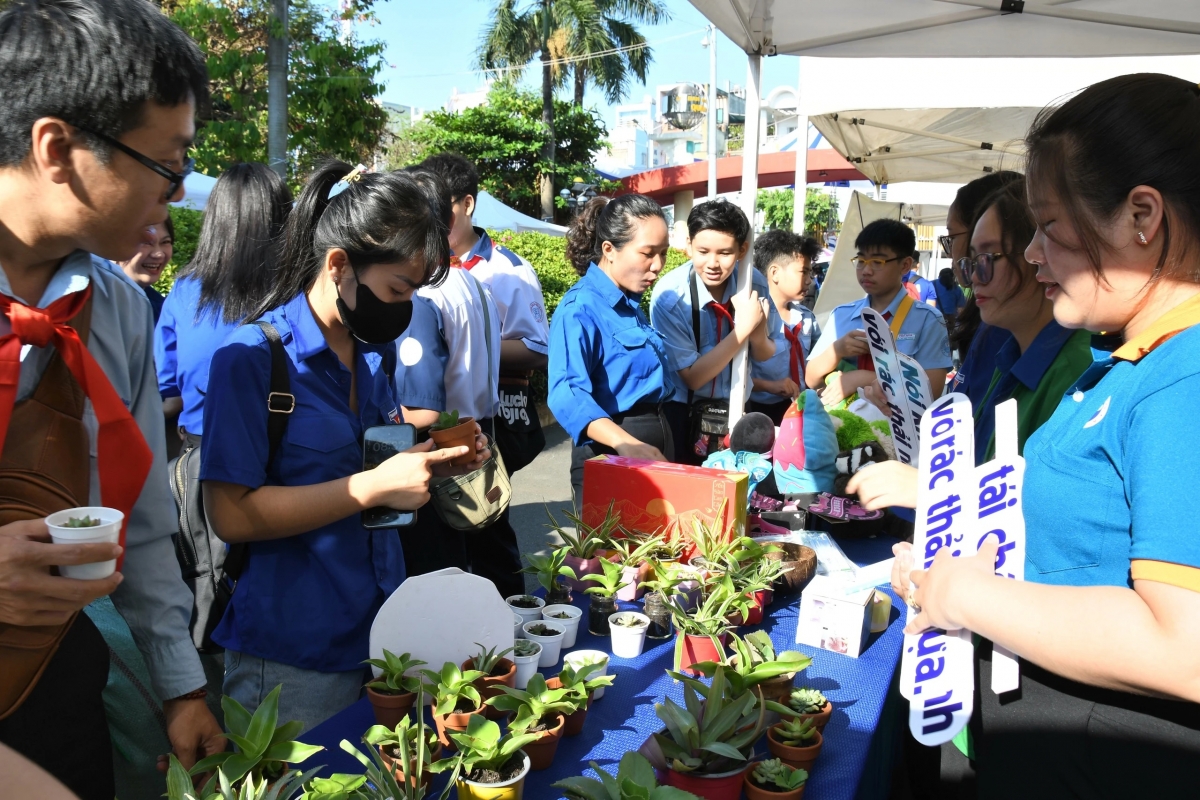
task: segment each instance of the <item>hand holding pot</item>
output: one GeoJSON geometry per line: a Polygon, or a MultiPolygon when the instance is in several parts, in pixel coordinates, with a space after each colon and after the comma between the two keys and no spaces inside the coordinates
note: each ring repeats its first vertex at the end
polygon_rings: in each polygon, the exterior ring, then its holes
{"type": "Polygon", "coordinates": [[[427,441],[389,458],[377,467],[357,475],[366,485],[366,496],[363,503],[364,508],[383,506],[399,510],[416,510],[429,501],[429,483],[437,467],[469,452],[468,447],[456,447],[433,451],[433,441],[427,441]]]}
{"type": "MultiPolygon", "coordinates": [[[[454,475],[466,474],[481,468],[491,456],[487,438],[483,435],[481,427],[476,422],[475,427],[475,455],[474,459],[460,466],[448,461],[436,464],[433,471],[434,475],[438,477],[448,477],[454,475]]],[[[463,448],[450,448],[447,450],[461,451],[463,448]]]]}
{"type": "Polygon", "coordinates": [[[79,580],[51,575],[50,568],[55,565],[88,564],[117,558],[121,552],[120,546],[110,543],[52,544],[44,519],[13,522],[0,527],[0,622],[25,626],[62,624],[74,613],[96,599],[112,593],[124,578],[119,572],[97,580],[79,580]]]}

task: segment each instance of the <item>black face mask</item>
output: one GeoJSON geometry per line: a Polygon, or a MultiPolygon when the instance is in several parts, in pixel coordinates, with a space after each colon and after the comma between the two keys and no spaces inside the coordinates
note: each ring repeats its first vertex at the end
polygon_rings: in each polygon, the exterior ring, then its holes
{"type": "Polygon", "coordinates": [[[365,343],[380,345],[389,343],[400,337],[407,329],[411,321],[413,310],[411,300],[389,303],[382,302],[370,288],[359,282],[356,291],[356,307],[351,311],[338,294],[336,304],[341,320],[354,337],[365,343]]]}

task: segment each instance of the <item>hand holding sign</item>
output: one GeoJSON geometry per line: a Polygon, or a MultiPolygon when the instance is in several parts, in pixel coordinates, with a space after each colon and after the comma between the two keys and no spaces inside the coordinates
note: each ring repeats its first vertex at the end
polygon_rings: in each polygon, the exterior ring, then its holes
{"type": "Polygon", "coordinates": [[[998,546],[994,540],[987,540],[980,546],[977,555],[954,558],[948,551],[940,551],[929,570],[912,570],[909,578],[915,586],[914,601],[920,611],[905,627],[905,634],[919,634],[929,629],[958,630],[967,626],[963,613],[962,597],[969,596],[980,581],[994,577],[994,567],[998,546]]]}
{"type": "Polygon", "coordinates": [[[835,354],[841,359],[856,358],[869,352],[869,346],[866,332],[862,330],[853,330],[834,341],[833,347],[835,354]]]}

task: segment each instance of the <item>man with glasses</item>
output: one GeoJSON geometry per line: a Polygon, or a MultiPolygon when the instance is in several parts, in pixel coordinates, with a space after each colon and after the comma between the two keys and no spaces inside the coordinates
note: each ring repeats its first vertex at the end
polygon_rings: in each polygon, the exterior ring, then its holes
{"type": "Polygon", "coordinates": [[[153,319],[147,296],[111,262],[133,256],[147,227],[162,223],[169,202],[182,199],[197,104],[208,99],[207,75],[202,52],[154,4],[139,0],[14,0],[0,12],[0,234],[0,361],[5,362],[0,387],[0,620],[0,741],[46,769],[83,799],[111,800],[115,793],[112,754],[102,693],[108,674],[109,650],[88,615],[77,613],[93,600],[110,594],[145,659],[173,750],[186,767],[225,747],[223,736],[204,699],[205,676],[188,632],[193,599],[180,574],[172,540],[178,522],[165,477],[166,457],[162,410],[152,357],[153,319]],[[42,517],[74,506],[107,506],[125,514],[120,544],[52,544],[42,517]],[[106,561],[118,558],[116,573],[89,581],[58,576],[53,567],[106,561]]]}
{"type": "Polygon", "coordinates": [[[889,322],[898,350],[913,357],[926,371],[934,398],[941,395],[952,361],[945,321],[934,306],[911,299],[903,284],[903,277],[912,269],[915,235],[910,228],[898,220],[880,219],[866,225],[856,239],[857,256],[854,260],[857,281],[867,294],[863,299],[834,308],[810,357],[805,374],[808,385],[819,390],[826,407],[842,407],[863,387],[875,382],[875,373],[862,323],[862,311],[868,304],[889,322]]]}

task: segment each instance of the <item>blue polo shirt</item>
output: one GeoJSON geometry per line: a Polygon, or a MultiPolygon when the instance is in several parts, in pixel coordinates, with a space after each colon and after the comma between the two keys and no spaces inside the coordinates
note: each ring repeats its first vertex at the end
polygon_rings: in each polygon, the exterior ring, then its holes
{"type": "MultiPolygon", "coordinates": [[[[932,306],[914,301],[900,328],[896,343],[897,350],[912,357],[926,370],[952,368],[952,359],[944,316],[932,306]]],[[[832,311],[810,356],[810,360],[832,346],[835,341],[850,331],[863,329],[862,314],[864,308],[869,307],[870,298],[865,296],[859,300],[838,306],[832,311]]],[[[885,310],[884,316],[889,322],[907,293],[902,287],[885,310]]]]}
{"type": "Polygon", "coordinates": [[[191,434],[203,435],[204,401],[208,386],[210,360],[212,356],[238,324],[224,322],[220,309],[209,309],[197,320],[197,311],[200,295],[200,281],[189,276],[176,281],[164,304],[155,328],[154,353],[160,393],[163,398],[182,397],[183,408],[178,424],[191,434]]]}
{"type": "Polygon", "coordinates": [[[966,298],[961,288],[956,284],[947,289],[939,280],[931,282],[936,294],[936,305],[943,315],[949,317],[954,317],[957,313],[966,303],[966,298]]]}
{"type": "Polygon", "coordinates": [[[916,299],[920,302],[935,306],[937,302],[937,292],[933,282],[921,276],[915,270],[909,272],[903,279],[905,283],[912,283],[917,289],[920,295],[916,299]]]}
{"type": "Polygon", "coordinates": [[[660,403],[671,399],[674,393],[666,347],[659,333],[649,325],[638,304],[638,297],[628,295],[594,263],[561,299],[551,320],[548,362],[548,404],[556,419],[571,436],[577,446],[589,442],[586,431],[590,422],[625,412],[638,403],[660,403]]]}
{"type": "Polygon", "coordinates": [[[979,407],[987,393],[993,375],[995,371],[997,355],[1007,342],[1013,339],[1012,334],[1004,329],[991,326],[981,322],[959,367],[947,390],[964,394],[970,399],[973,409],[979,407]]]}
{"type": "MultiPolygon", "coordinates": [[[[1193,488],[1200,480],[1200,427],[1194,424],[1191,412],[1200,393],[1200,325],[1194,324],[1156,346],[1151,340],[1145,355],[1128,344],[1113,353],[1095,351],[1096,360],[1069,390],[1051,418],[1027,440],[1023,504],[1027,530],[1026,580],[1060,585],[1132,587],[1131,562],[1156,562],[1200,569],[1200,538],[1195,531],[1195,521],[1200,518],[1200,493],[1193,488]]],[[[1190,300],[1193,324],[1200,316],[1200,301],[1190,300]]]]}
{"type": "MultiPolygon", "coordinates": [[[[717,314],[708,307],[715,304],[711,293],[696,274],[690,260],[659,279],[654,286],[650,307],[651,322],[666,344],[670,365],[670,378],[675,388],[675,400],[686,403],[689,389],[677,372],[689,367],[718,344],[717,331],[717,314]],[[697,297],[701,305],[699,320],[700,346],[697,350],[692,314],[690,280],[696,283],[697,297]]],[[[760,297],[768,300],[768,337],[775,343],[776,353],[784,345],[781,320],[770,298],[766,278],[757,270],[751,268],[751,287],[760,297]]],[[[728,400],[731,392],[732,362],[713,380],[693,391],[694,398],[728,400]]],[[[728,304],[735,293],[740,269],[744,266],[739,262],[733,270],[725,288],[722,304],[728,304]]],[[[751,376],[768,380],[777,378],[763,364],[771,363],[751,360],[751,376]]],[[[780,396],[756,392],[751,398],[763,402],[778,402],[780,396]]],[[[722,338],[732,335],[726,324],[721,323],[722,338]]]]}
{"type": "MultiPolygon", "coordinates": [[[[225,482],[255,488],[265,485],[306,486],[346,477],[362,470],[362,435],[365,428],[400,421],[389,374],[395,367],[395,346],[356,344],[358,414],[348,408],[351,375],[328,346],[312,314],[304,293],[262,317],[279,329],[288,358],[291,388],[296,404],[277,455],[268,465],[267,408],[271,355],[265,336],[257,326],[240,326],[212,357],[204,423],[201,480],[225,482]]],[[[374,617],[384,600],[405,578],[403,554],[396,530],[366,531],[357,514],[297,536],[249,543],[249,560],[213,639],[225,648],[306,669],[328,672],[357,670],[368,655],[368,636],[374,617]]]]}

